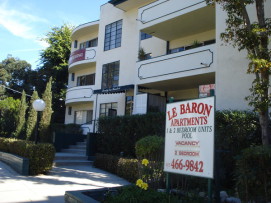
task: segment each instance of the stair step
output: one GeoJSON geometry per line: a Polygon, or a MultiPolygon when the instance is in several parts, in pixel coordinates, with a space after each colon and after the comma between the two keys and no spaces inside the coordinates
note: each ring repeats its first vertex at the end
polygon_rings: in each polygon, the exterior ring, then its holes
{"type": "Polygon", "coordinates": [[[58,160],[54,162],[54,166],[65,166],[78,165],[83,166],[81,165],[85,166],[89,166],[93,164],[93,161],[83,160],[58,160]]]}
{"type": "Polygon", "coordinates": [[[87,156],[79,154],[69,153],[56,153],[55,158],[55,160],[87,160],[87,156]]]}
{"type": "Polygon", "coordinates": [[[86,146],[81,145],[83,146],[77,145],[71,145],[70,144],[69,149],[79,149],[86,150],[86,146]]]}
{"type": "Polygon", "coordinates": [[[76,145],[81,146],[86,146],[87,143],[85,142],[77,142],[76,145]]]}
{"type": "Polygon", "coordinates": [[[85,155],[86,154],[86,150],[78,149],[63,149],[62,152],[71,153],[80,154],[85,155]]]}

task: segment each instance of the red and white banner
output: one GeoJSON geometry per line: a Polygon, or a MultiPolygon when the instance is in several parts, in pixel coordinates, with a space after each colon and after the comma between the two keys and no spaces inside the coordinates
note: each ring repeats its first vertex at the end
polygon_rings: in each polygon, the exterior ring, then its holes
{"type": "Polygon", "coordinates": [[[85,60],[85,57],[86,49],[79,49],[79,50],[72,52],[72,54],[70,56],[69,60],[69,64],[71,64],[78,61],[85,60]]]}
{"type": "Polygon", "coordinates": [[[164,171],[173,173],[189,175],[209,178],[213,178],[214,158],[214,115],[215,111],[214,102],[214,97],[209,97],[207,98],[191,100],[167,104],[166,121],[165,152],[164,171]]]}

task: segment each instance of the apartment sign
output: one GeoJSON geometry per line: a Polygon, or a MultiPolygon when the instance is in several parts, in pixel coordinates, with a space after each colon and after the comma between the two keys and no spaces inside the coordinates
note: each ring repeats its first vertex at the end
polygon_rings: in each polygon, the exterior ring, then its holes
{"type": "Polygon", "coordinates": [[[165,147],[164,171],[166,172],[210,178],[213,178],[214,158],[214,114],[215,110],[214,105],[214,97],[209,97],[207,98],[191,100],[167,104],[166,117],[165,147]]]}

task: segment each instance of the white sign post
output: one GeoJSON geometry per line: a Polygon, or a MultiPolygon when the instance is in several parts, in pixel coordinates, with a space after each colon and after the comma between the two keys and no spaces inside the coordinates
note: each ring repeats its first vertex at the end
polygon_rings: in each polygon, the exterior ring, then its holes
{"type": "Polygon", "coordinates": [[[207,97],[209,98],[198,99],[179,102],[171,103],[167,104],[166,121],[165,151],[164,170],[166,172],[210,178],[213,179],[214,159],[214,114],[215,110],[214,101],[214,97],[207,97]]]}

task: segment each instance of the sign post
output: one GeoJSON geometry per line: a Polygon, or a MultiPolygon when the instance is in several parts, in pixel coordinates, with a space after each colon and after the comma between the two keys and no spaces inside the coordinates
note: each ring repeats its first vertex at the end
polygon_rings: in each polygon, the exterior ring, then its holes
{"type": "Polygon", "coordinates": [[[178,102],[167,104],[166,121],[165,151],[164,172],[202,177],[206,178],[213,179],[214,171],[214,114],[215,110],[214,103],[214,97],[209,97],[205,98],[178,102]]]}

